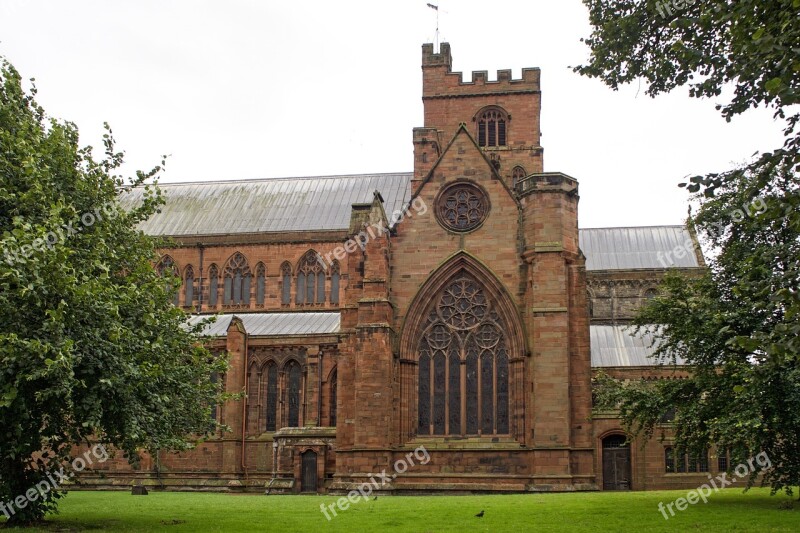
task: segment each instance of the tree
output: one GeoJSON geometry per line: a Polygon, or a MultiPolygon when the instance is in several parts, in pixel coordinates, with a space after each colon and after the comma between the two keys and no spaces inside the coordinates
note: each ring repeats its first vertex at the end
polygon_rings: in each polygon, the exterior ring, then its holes
{"type": "Polygon", "coordinates": [[[690,222],[709,249],[709,271],[700,278],[686,279],[673,272],[664,278],[662,294],[643,309],[636,321],[639,330],[649,330],[655,335],[658,361],[668,364],[680,355],[691,367],[690,379],[621,384],[601,377],[598,384],[601,404],[619,407],[624,422],[632,433],[652,437],[663,417],[674,410],[676,446],[697,452],[711,444],[730,450],[733,458],[745,459],[761,451],[768,453],[773,467],[763,479],[775,491],[800,485],[800,306],[800,179],[800,143],[797,107],[800,82],[800,0],[680,1],[586,0],[594,32],[586,41],[592,51],[589,63],[575,69],[583,75],[599,78],[612,88],[641,78],[647,85],[647,93],[653,96],[688,84],[690,97],[722,97],[725,87],[735,87],[731,100],[717,106],[726,120],[760,104],[773,109],[776,117],[785,121],[785,145],[757,157],[745,166],[703,176],[693,176],[685,186],[700,209],[690,222]]]}
{"type": "Polygon", "coordinates": [[[191,446],[193,437],[216,430],[210,416],[211,405],[222,398],[211,374],[225,371],[226,359],[205,349],[198,334],[201,326],[189,327],[186,315],[170,303],[180,280],[160,277],[153,267],[160,244],[135,228],[165,202],[155,183],[162,166],[128,180],[116,175],[124,158],[116,149],[110,128],[104,136],[105,156],[96,161],[91,147],[79,148],[76,125],[51,119],[35,101],[35,87],[26,92],[19,73],[3,59],[0,80],[0,418],[5,423],[0,431],[0,501],[11,525],[33,523],[56,509],[63,492],[48,482],[64,466],[69,476],[70,452],[78,444],[100,443],[112,445],[134,463],[140,450],[182,450],[191,446]],[[145,186],[148,192],[142,205],[124,212],[120,207],[119,195],[129,186],[145,186]]]}

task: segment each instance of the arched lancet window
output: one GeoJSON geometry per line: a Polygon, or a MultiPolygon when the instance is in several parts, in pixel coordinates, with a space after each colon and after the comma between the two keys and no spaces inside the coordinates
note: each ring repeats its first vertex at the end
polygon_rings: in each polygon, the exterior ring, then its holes
{"type": "Polygon", "coordinates": [[[301,386],[302,378],[300,365],[294,361],[290,361],[287,365],[285,370],[287,382],[286,399],[288,407],[288,416],[287,423],[288,427],[298,427],[300,423],[299,420],[301,396],[301,386]]]}
{"type": "Polygon", "coordinates": [[[329,391],[330,389],[329,397],[330,401],[329,410],[329,426],[335,427],[337,423],[337,417],[336,419],[337,411],[337,371],[335,368],[331,374],[329,380],[329,391]]]}
{"type": "Polygon", "coordinates": [[[509,359],[507,350],[506,327],[489,300],[482,285],[466,272],[461,272],[439,293],[424,325],[419,343],[418,380],[418,424],[417,431],[419,435],[509,435],[509,359]]]}
{"type": "MultiPolygon", "coordinates": [[[[214,423],[218,422],[218,415],[219,411],[217,403],[211,403],[211,419],[214,423]]],[[[219,375],[217,372],[213,372],[210,379],[211,383],[215,385],[219,382],[219,375]]]]}
{"type": "Polygon", "coordinates": [[[331,278],[330,301],[333,304],[339,304],[340,277],[340,266],[338,261],[334,261],[331,267],[331,278]]]}
{"type": "Polygon", "coordinates": [[[218,302],[218,292],[219,272],[217,266],[214,264],[212,264],[209,269],[209,285],[208,306],[212,308],[216,307],[218,302]]]}
{"type": "Polygon", "coordinates": [[[290,305],[291,297],[291,288],[292,268],[288,262],[284,262],[281,268],[281,301],[282,305],[286,306],[290,305]]]}
{"type": "Polygon", "coordinates": [[[303,257],[298,266],[297,281],[296,304],[321,304],[325,302],[325,273],[319,260],[317,252],[309,251],[303,257]]]}
{"type": "Polygon", "coordinates": [[[266,273],[265,267],[263,263],[259,263],[256,267],[256,305],[264,305],[265,301],[266,273]]]}
{"type": "Polygon", "coordinates": [[[194,299],[194,276],[193,267],[190,265],[186,267],[184,277],[184,287],[185,291],[184,300],[184,305],[188,307],[193,305],[194,299]]]}
{"type": "Polygon", "coordinates": [[[517,189],[520,185],[521,181],[525,178],[527,174],[525,170],[522,166],[515,166],[512,171],[512,188],[517,189]]]}
{"type": "Polygon", "coordinates": [[[647,300],[651,300],[657,297],[658,295],[658,290],[653,288],[649,288],[651,289],[647,289],[644,293],[644,298],[647,300]]]}
{"type": "Polygon", "coordinates": [[[265,401],[265,431],[269,432],[273,432],[277,430],[278,411],[278,370],[277,365],[273,362],[269,360],[265,369],[262,373],[262,380],[264,381],[265,401]]]}
{"type": "Polygon", "coordinates": [[[510,120],[510,116],[501,108],[493,106],[481,111],[475,118],[478,127],[477,132],[478,142],[479,146],[484,147],[506,146],[507,142],[507,125],[510,120]]]}
{"type": "MultiPolygon", "coordinates": [[[[177,267],[172,257],[168,255],[166,255],[161,258],[156,267],[156,271],[160,277],[172,276],[178,278],[179,276],[177,267]]],[[[173,303],[176,307],[179,305],[180,295],[179,290],[168,287],[168,288],[173,294],[173,303]]]]}
{"type": "Polygon", "coordinates": [[[224,297],[223,301],[224,305],[249,305],[250,291],[251,272],[246,259],[243,254],[237,252],[231,258],[226,266],[224,273],[224,297]]]}

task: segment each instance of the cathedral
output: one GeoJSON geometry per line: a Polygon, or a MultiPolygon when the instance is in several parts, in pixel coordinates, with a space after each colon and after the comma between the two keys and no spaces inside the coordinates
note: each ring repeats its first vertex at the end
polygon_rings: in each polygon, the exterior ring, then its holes
{"type": "MultiPolygon", "coordinates": [[[[452,69],[451,46],[443,42],[438,52],[430,43],[422,46],[422,91],[424,126],[413,129],[413,171],[404,173],[163,184],[166,206],[141,227],[146,233],[172,240],[155,268],[180,275],[183,284],[174,301],[197,321],[217,314],[205,332],[210,350],[230,353],[230,369],[218,378],[228,392],[243,393],[243,398],[213,407],[213,417],[231,429],[204,440],[187,453],[147,455],[135,469],[120,457],[83,476],[84,483],[101,488],[144,486],[176,490],[220,490],[280,493],[341,493],[355,489],[381,472],[391,473],[378,489],[388,493],[637,490],[695,487],[723,467],[722,458],[686,456],[671,448],[669,423],[663,426],[664,438],[628,443],[617,414],[593,408],[592,377],[599,371],[623,379],[682,379],[685,369],[654,365],[649,339],[636,337],[627,326],[639,306],[657,293],[659,280],[669,267],[694,275],[705,267],[695,236],[683,226],[578,228],[579,187],[576,178],[544,169],[540,132],[540,69],[522,69],[521,80],[502,69],[493,81],[485,72],[473,72],[468,82],[452,69]],[[426,461],[403,461],[424,449],[426,461]]],[[[123,201],[138,202],[143,192],[134,188],[123,201]]]]}

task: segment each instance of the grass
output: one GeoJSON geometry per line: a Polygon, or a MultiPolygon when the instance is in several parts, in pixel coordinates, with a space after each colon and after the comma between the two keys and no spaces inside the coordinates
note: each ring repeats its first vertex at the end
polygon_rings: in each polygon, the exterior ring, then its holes
{"type": "Polygon", "coordinates": [[[739,489],[728,489],[710,497],[707,505],[700,502],[666,521],[658,509],[659,502],[668,503],[686,495],[686,491],[496,495],[446,496],[381,496],[376,500],[360,501],[328,522],[320,511],[320,504],[334,503],[339,496],[278,496],[153,492],[146,496],[132,496],[126,492],[73,492],[61,501],[60,514],[51,516],[44,528],[23,530],[52,532],[105,531],[142,532],[150,531],[189,532],[233,531],[308,532],[316,533],[365,531],[396,532],[558,532],[643,531],[797,532],[800,528],[800,503],[789,509],[791,500],[784,495],[770,496],[767,489],[754,489],[745,494],[739,489]],[[486,515],[480,519],[474,515],[484,509],[486,515]]]}

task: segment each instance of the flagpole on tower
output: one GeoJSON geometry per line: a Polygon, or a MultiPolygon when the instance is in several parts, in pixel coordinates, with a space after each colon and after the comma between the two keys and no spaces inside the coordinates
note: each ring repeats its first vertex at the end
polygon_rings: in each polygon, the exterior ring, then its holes
{"type": "Polygon", "coordinates": [[[426,3],[428,7],[436,11],[436,20],[435,41],[434,53],[439,53],[439,6],[430,3],[426,3]]]}

